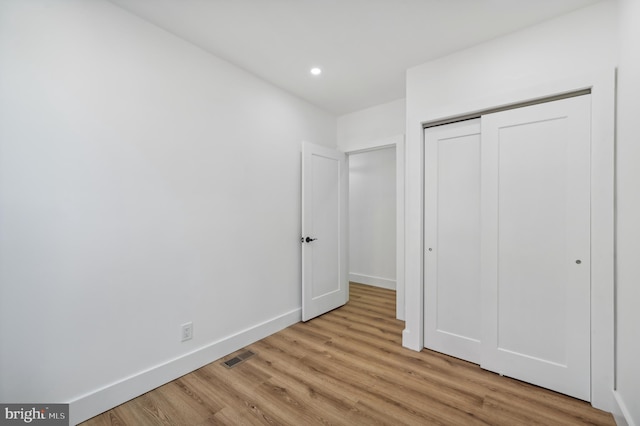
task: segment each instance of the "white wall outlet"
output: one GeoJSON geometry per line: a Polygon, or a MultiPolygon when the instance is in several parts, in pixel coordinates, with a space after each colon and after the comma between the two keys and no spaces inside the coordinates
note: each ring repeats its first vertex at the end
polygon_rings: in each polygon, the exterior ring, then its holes
{"type": "Polygon", "coordinates": [[[192,322],[188,322],[181,325],[181,341],[183,342],[189,340],[193,338],[193,324],[192,322]]]}

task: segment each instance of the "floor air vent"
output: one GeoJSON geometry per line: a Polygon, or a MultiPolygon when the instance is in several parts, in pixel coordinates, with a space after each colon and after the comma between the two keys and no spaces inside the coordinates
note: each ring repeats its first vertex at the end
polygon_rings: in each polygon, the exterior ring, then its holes
{"type": "Polygon", "coordinates": [[[248,350],[240,354],[235,357],[228,360],[222,363],[225,367],[230,368],[232,368],[245,361],[255,355],[255,353],[251,351],[248,350]]]}

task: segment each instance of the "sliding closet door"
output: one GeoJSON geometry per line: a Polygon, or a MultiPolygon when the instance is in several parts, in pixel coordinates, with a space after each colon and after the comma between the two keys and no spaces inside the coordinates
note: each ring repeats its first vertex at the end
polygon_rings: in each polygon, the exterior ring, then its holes
{"type": "Polygon", "coordinates": [[[425,347],[476,363],[480,363],[481,312],[480,297],[480,119],[450,124],[425,129],[425,321],[425,347]]]}
{"type": "Polygon", "coordinates": [[[590,400],[590,96],[586,95],[482,116],[481,240],[482,316],[482,367],[515,378],[586,400],[590,400]]]}

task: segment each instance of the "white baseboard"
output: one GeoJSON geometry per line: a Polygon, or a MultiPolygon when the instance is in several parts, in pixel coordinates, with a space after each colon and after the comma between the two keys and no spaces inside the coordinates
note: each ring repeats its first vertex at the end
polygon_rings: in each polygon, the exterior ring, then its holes
{"type": "Polygon", "coordinates": [[[614,409],[612,413],[616,422],[617,426],[636,426],[636,424],[631,417],[631,415],[621,395],[617,391],[613,391],[614,403],[614,409]]]}
{"type": "Polygon", "coordinates": [[[383,288],[387,289],[396,290],[396,281],[384,278],[377,277],[365,275],[363,274],[349,273],[349,281],[383,288]]]}
{"type": "Polygon", "coordinates": [[[296,309],[289,312],[212,343],[162,364],[154,366],[129,377],[91,392],[70,402],[70,424],[74,425],[84,421],[134,398],[210,363],[289,326],[301,321],[301,309],[296,309]]]}

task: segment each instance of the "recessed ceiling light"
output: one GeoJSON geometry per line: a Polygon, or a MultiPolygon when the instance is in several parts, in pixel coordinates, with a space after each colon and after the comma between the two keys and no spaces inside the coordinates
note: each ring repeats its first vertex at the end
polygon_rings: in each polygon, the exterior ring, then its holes
{"type": "Polygon", "coordinates": [[[312,68],[311,67],[310,73],[315,76],[319,76],[322,72],[322,70],[320,68],[316,67],[312,68]]]}

